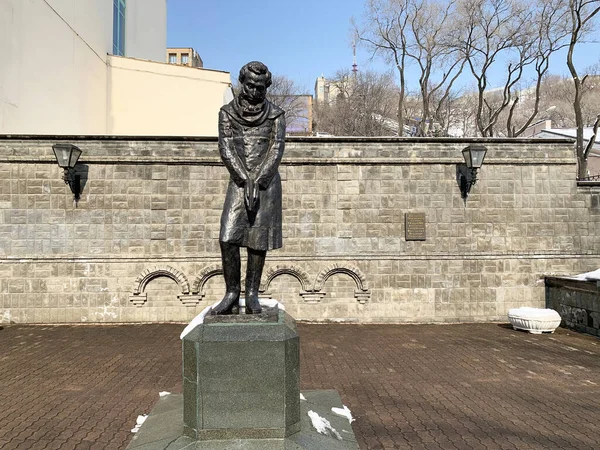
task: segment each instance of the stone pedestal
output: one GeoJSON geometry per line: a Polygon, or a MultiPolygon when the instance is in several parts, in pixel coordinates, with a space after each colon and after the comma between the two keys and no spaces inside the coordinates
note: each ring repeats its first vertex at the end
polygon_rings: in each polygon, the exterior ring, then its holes
{"type": "Polygon", "coordinates": [[[350,424],[346,418],[332,414],[332,407],[342,408],[341,400],[336,391],[319,391],[305,392],[302,401],[299,389],[299,342],[294,319],[286,313],[275,309],[259,315],[239,316],[209,316],[183,338],[183,358],[184,394],[172,394],[161,398],[127,448],[133,450],[359,450],[350,424]],[[331,425],[329,431],[317,430],[310,415],[331,425]]]}
{"type": "Polygon", "coordinates": [[[284,438],[300,431],[299,348],[299,341],[294,320],[285,311],[278,311],[270,320],[267,313],[263,321],[252,316],[208,317],[204,324],[199,325],[183,339],[183,362],[184,434],[196,440],[284,438]]]}

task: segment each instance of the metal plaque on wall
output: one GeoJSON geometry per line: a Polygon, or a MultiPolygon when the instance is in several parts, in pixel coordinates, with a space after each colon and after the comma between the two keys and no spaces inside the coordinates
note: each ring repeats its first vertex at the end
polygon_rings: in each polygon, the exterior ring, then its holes
{"type": "Polygon", "coordinates": [[[422,241],[426,240],[426,217],[425,213],[405,213],[405,241],[422,241]]]}

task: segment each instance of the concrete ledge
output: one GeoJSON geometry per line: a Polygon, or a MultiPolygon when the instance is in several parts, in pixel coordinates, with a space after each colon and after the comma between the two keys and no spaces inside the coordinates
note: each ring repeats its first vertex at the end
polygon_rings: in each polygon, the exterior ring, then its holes
{"type": "Polygon", "coordinates": [[[562,320],[561,325],[568,328],[581,332],[597,336],[600,336],[600,281],[592,280],[579,280],[571,278],[551,277],[545,277],[546,301],[546,307],[556,310],[560,315],[562,320]]]}
{"type": "MultiPolygon", "coordinates": [[[[420,142],[435,143],[490,143],[558,143],[562,144],[575,142],[574,138],[517,138],[495,137],[406,137],[384,136],[376,137],[342,136],[321,137],[315,136],[286,136],[286,142],[320,142],[401,142],[416,143],[420,142]]],[[[34,141],[38,140],[97,141],[182,141],[217,142],[218,138],[214,136],[165,136],[159,135],[155,136],[131,135],[64,135],[42,134],[0,134],[0,140],[11,140],[34,141]]]]}

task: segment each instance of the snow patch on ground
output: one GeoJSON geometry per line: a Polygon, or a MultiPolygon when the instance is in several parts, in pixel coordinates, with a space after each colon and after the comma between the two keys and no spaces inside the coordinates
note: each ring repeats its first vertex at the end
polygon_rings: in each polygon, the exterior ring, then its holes
{"type": "Polygon", "coordinates": [[[300,400],[306,401],[306,399],[302,393],[300,393],[300,400]]]}
{"type": "Polygon", "coordinates": [[[591,281],[600,280],[600,269],[597,269],[597,270],[580,274],[568,278],[574,278],[574,279],[591,281]]]}
{"type": "Polygon", "coordinates": [[[170,393],[170,392],[165,391],[161,391],[160,393],[159,391],[159,397],[164,397],[171,394],[170,393]]]}
{"type": "Polygon", "coordinates": [[[137,433],[141,427],[143,423],[144,423],[148,416],[149,415],[145,414],[143,415],[138,415],[137,419],[136,420],[136,424],[132,430],[131,428],[131,432],[133,433],[137,433]]]}
{"type": "Polygon", "coordinates": [[[320,416],[314,411],[311,410],[307,412],[311,421],[312,425],[318,433],[325,435],[329,435],[334,437],[339,440],[343,440],[342,439],[341,435],[333,428],[328,420],[320,416]]]}
{"type": "MultiPolygon", "coordinates": [[[[197,315],[184,329],[179,338],[182,339],[189,333],[197,326],[203,323],[206,315],[209,314],[211,309],[217,305],[218,305],[219,301],[212,305],[208,306],[197,315]]],[[[284,306],[276,300],[270,299],[259,299],[260,304],[262,307],[266,307],[271,308],[277,306],[282,310],[286,310],[284,306]]],[[[240,308],[245,308],[245,299],[241,298],[240,301],[240,308]]]]}
{"type": "Polygon", "coordinates": [[[355,420],[352,415],[350,409],[345,405],[343,405],[343,408],[340,408],[332,407],[331,410],[334,414],[344,417],[348,419],[349,423],[351,423],[355,420]]]}

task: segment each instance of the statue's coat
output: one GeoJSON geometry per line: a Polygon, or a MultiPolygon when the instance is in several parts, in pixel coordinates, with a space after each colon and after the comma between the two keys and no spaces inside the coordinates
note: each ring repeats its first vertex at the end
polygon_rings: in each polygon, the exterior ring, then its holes
{"type": "Polygon", "coordinates": [[[284,152],[285,124],[285,116],[283,110],[267,101],[259,114],[248,116],[243,115],[236,99],[222,107],[219,113],[219,149],[221,157],[230,174],[230,178],[221,219],[220,240],[256,250],[270,250],[282,247],[282,196],[281,181],[278,171],[278,167],[284,152]],[[254,211],[247,211],[244,195],[244,183],[249,178],[253,178],[259,187],[259,197],[258,208],[254,211]]]}

